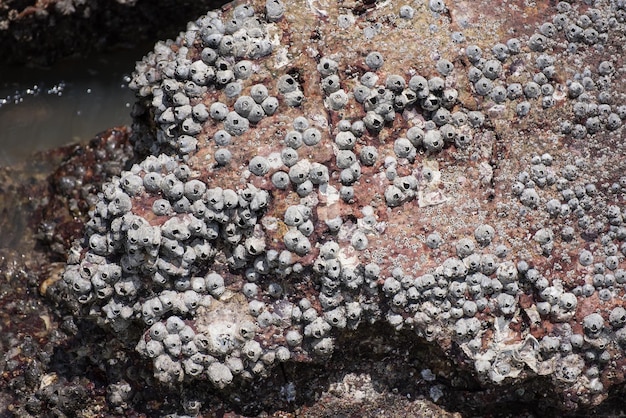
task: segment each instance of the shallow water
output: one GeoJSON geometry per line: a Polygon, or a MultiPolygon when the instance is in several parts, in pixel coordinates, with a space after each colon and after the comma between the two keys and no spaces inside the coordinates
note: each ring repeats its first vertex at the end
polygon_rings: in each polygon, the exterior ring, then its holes
{"type": "Polygon", "coordinates": [[[26,159],[34,152],[90,139],[96,134],[111,127],[131,124],[130,112],[135,96],[126,86],[136,61],[141,59],[151,48],[149,44],[130,50],[121,50],[95,57],[65,59],[49,69],[6,68],[0,66],[0,166],[6,166],[26,159]]]}

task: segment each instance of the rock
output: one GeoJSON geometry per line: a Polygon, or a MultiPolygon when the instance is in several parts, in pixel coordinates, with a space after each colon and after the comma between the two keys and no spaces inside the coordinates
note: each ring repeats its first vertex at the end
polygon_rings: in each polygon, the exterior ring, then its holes
{"type": "Polygon", "coordinates": [[[93,202],[84,240],[74,245],[62,278],[48,292],[100,326],[119,345],[112,349],[134,367],[116,377],[115,388],[128,380],[159,393],[185,393],[180,405],[166,404],[153,407],[216,413],[218,407],[248,415],[289,411],[307,413],[307,403],[322,393],[312,415],[327,409],[375,413],[365,405],[386,405],[371,389],[380,386],[389,390],[392,405],[417,410],[428,403],[406,399],[427,398],[449,410],[483,414],[528,411],[559,414],[578,409],[596,413],[610,407],[609,393],[622,392],[624,264],[624,169],[621,119],[626,113],[620,99],[624,87],[616,82],[617,50],[623,42],[624,11],[618,7],[559,4],[555,8],[482,2],[421,5],[411,13],[397,4],[321,5],[272,1],[234,4],[195,20],[175,41],[161,42],[138,65],[131,84],[138,94],[133,131],[134,159],[119,176],[111,178],[93,202]],[[506,35],[511,27],[520,28],[513,40],[506,35]],[[229,159],[214,158],[227,150],[229,159]]]}
{"type": "MultiPolygon", "coordinates": [[[[2,185],[0,205],[3,215],[0,221],[0,272],[3,285],[0,300],[0,350],[3,354],[0,364],[1,390],[0,415],[36,416],[51,412],[58,415],[73,414],[80,410],[85,414],[93,414],[104,405],[104,397],[96,391],[91,378],[87,376],[91,364],[87,357],[92,350],[108,356],[97,345],[87,349],[77,341],[89,334],[98,339],[99,328],[68,315],[68,311],[60,312],[39,295],[46,295],[54,300],[53,284],[60,279],[70,243],[84,234],[84,223],[88,220],[89,196],[95,196],[104,179],[121,172],[123,161],[129,158],[131,149],[128,145],[129,128],[117,128],[100,135],[87,144],[75,145],[39,154],[20,165],[1,169],[2,185]]],[[[115,351],[116,343],[109,340],[109,350],[115,351]]]]}

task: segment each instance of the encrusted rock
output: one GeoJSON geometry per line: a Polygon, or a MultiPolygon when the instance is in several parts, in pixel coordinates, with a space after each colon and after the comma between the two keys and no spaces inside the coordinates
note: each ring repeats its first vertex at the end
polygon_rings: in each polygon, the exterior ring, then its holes
{"type": "MultiPolygon", "coordinates": [[[[221,390],[236,382],[262,378],[282,361],[323,361],[341,349],[337,342],[351,331],[385,323],[389,333],[409,331],[449,353],[456,352],[484,385],[506,385],[543,375],[551,382],[564,410],[599,403],[623,377],[619,372],[625,361],[621,311],[626,249],[623,219],[626,184],[622,127],[612,114],[626,116],[621,100],[624,91],[614,70],[622,65],[617,50],[623,42],[626,10],[618,4],[579,5],[557,15],[567,23],[546,27],[557,11],[541,5],[541,19],[520,26],[519,39],[507,39],[506,22],[484,22],[478,17],[491,8],[491,2],[453,5],[434,0],[411,11],[391,2],[352,11],[341,5],[272,0],[236,4],[196,19],[175,41],[161,42],[137,66],[130,85],[137,93],[134,141],[138,162],[103,187],[84,238],[62,276],[70,294],[104,327],[134,345],[164,385],[190,385],[207,379],[221,390]],[[599,28],[597,35],[570,27],[586,17],[599,28]],[[162,346],[150,343],[160,324],[166,324],[162,346]],[[600,66],[579,66],[593,53],[600,66]],[[193,340],[195,347],[183,346],[183,339],[193,340]]],[[[436,402],[442,395],[435,386],[430,395],[436,402]]]]}

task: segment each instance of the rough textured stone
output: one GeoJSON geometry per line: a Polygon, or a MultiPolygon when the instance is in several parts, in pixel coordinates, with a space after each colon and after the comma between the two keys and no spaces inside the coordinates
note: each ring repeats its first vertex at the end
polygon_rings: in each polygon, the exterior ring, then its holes
{"type": "Polygon", "coordinates": [[[85,239],[74,247],[62,278],[51,287],[52,296],[92,319],[125,347],[117,353],[153,367],[143,374],[117,374],[109,389],[123,411],[125,380],[152,385],[165,393],[186,389],[180,405],[148,403],[147,410],[215,410],[214,395],[222,398],[224,407],[245,414],[286,410],[307,413],[307,402],[350,394],[337,410],[374,413],[355,399],[362,392],[370,405],[386,406],[372,390],[378,383],[389,390],[392,405],[420,409],[425,398],[463,413],[519,413],[519,407],[550,414],[598,405],[623,389],[624,334],[621,301],[624,291],[624,164],[620,72],[624,12],[619,5],[527,6],[523,3],[459,3],[416,7],[412,19],[400,18],[400,4],[319,5],[308,3],[257,2],[249,9],[231,5],[192,24],[176,41],[160,43],[137,67],[132,85],[139,95],[132,135],[136,158],[105,186],[94,202],[85,239]],[[322,139],[301,145],[297,136],[304,116],[322,139]],[[254,120],[241,100],[248,95],[262,108],[254,120]],[[364,147],[374,147],[379,158],[360,165],[364,147]],[[277,188],[272,176],[282,170],[291,183],[277,188]],[[480,46],[484,60],[499,60],[503,70],[480,60],[471,45],[480,46]],[[212,159],[220,148],[231,151],[228,164],[212,159]],[[155,213],[155,200],[169,200],[170,211],[155,213]],[[194,347],[180,345],[188,328],[194,332],[194,347]],[[268,98],[252,93],[252,85],[266,85],[268,98]],[[118,266],[121,273],[105,281],[100,277],[118,266]],[[438,233],[441,243],[428,245],[427,236],[438,233]],[[188,112],[203,103],[209,114],[188,112]],[[152,188],[149,175],[165,179],[152,188]],[[286,336],[295,331],[304,337],[302,341],[286,336]],[[512,41],[506,31],[519,28],[512,41]],[[543,24],[554,20],[555,31],[543,24]]]}

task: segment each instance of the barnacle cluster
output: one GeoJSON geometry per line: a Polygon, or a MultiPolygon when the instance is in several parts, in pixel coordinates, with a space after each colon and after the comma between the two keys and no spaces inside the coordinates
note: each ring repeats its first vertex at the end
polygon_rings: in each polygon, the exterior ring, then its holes
{"type": "MultiPolygon", "coordinates": [[[[208,378],[218,388],[265,373],[279,362],[322,359],[332,354],[339,333],[384,320],[395,330],[408,329],[446,349],[457,344],[484,383],[531,375],[548,375],[585,403],[602,393],[611,371],[624,361],[626,312],[622,306],[626,231],[624,202],[626,177],[616,177],[624,163],[600,173],[587,148],[602,142],[602,135],[621,135],[626,108],[611,91],[618,69],[617,58],[601,59],[597,65],[572,74],[568,59],[587,47],[603,57],[611,50],[609,36],[623,33],[626,4],[618,1],[591,7],[560,2],[554,17],[529,34],[482,46],[468,43],[459,31],[434,59],[400,50],[401,57],[377,38],[375,27],[356,28],[358,17],[339,9],[324,10],[305,4],[268,0],[212,12],[191,23],[176,41],[161,42],[138,64],[131,86],[140,98],[134,114],[149,124],[135,127],[137,150],[151,154],[105,186],[87,226],[87,237],[64,271],[64,282],[88,312],[117,334],[137,339],[136,350],[152,362],[155,378],[167,384],[208,378]],[[555,139],[510,145],[511,159],[495,151],[504,140],[495,137],[507,120],[520,124],[534,117],[547,125],[555,139]],[[307,51],[292,50],[290,41],[307,40],[309,25],[293,15],[300,7],[316,14],[327,42],[311,45],[307,51]],[[572,155],[554,152],[555,143],[573,150],[572,155]],[[365,40],[354,49],[350,44],[364,35],[365,40]],[[507,175],[506,165],[520,170],[507,175]]],[[[389,5],[390,37],[419,33],[447,16],[444,1],[429,1],[427,6],[389,5]]]]}

